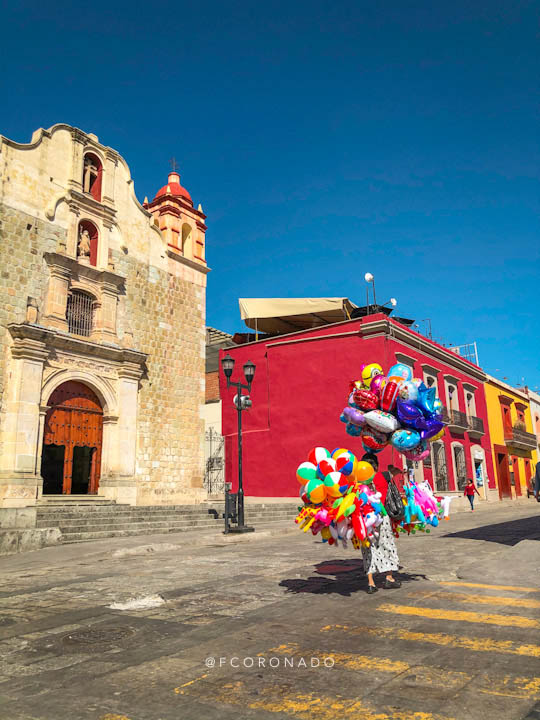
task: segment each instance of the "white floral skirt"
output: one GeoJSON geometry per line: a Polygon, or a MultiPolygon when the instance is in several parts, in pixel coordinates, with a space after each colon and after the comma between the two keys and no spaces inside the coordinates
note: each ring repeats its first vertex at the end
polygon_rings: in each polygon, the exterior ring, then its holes
{"type": "Polygon", "coordinates": [[[396,571],[399,569],[399,559],[389,517],[385,516],[379,528],[379,538],[371,543],[369,548],[362,547],[362,551],[364,567],[364,573],[369,574],[396,571]]]}

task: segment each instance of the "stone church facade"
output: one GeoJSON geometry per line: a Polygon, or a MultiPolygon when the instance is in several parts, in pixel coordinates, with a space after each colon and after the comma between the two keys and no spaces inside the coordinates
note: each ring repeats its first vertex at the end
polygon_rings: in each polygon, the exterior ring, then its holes
{"type": "Polygon", "coordinates": [[[206,262],[205,257],[205,214],[196,208],[175,171],[151,202],[138,203],[127,162],[114,150],[101,144],[96,136],[60,123],[47,130],[36,130],[29,144],[20,144],[0,136],[0,467],[0,508],[32,506],[45,495],[89,494],[134,505],[168,505],[203,502],[204,430],[201,408],[204,403],[206,262]]]}

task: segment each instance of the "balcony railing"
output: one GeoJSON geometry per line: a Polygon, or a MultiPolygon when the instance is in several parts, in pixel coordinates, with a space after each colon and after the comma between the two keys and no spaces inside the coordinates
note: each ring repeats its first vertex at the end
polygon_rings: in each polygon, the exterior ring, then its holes
{"type": "Polygon", "coordinates": [[[533,450],[537,448],[538,444],[538,440],[535,434],[526,431],[524,423],[517,421],[513,427],[504,427],[504,435],[505,443],[519,449],[528,450],[533,450]]]}
{"type": "Polygon", "coordinates": [[[459,432],[468,431],[471,435],[480,436],[485,434],[484,424],[482,419],[474,416],[467,416],[467,414],[453,409],[449,411],[445,408],[443,412],[443,420],[451,430],[459,432]]]}
{"type": "Polygon", "coordinates": [[[472,434],[480,436],[485,434],[483,419],[473,416],[469,416],[469,434],[472,434]]]}
{"type": "Polygon", "coordinates": [[[466,414],[458,410],[451,409],[449,412],[446,408],[443,412],[443,420],[448,426],[451,430],[460,431],[464,431],[469,429],[469,422],[466,414]]]}

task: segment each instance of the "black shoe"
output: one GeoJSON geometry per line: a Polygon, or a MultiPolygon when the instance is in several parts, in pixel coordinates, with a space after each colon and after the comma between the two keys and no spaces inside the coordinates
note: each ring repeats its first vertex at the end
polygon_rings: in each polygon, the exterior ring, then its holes
{"type": "Polygon", "coordinates": [[[367,594],[373,594],[377,592],[378,590],[379,589],[375,586],[368,585],[367,594]]]}
{"type": "Polygon", "coordinates": [[[401,582],[398,580],[390,581],[386,579],[383,585],[384,589],[396,589],[401,587],[401,582]]]}

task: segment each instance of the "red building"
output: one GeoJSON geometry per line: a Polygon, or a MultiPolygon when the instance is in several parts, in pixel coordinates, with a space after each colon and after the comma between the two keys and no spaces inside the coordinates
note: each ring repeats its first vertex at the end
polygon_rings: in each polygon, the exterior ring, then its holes
{"type": "MultiPolygon", "coordinates": [[[[481,495],[487,498],[488,488],[495,488],[484,388],[485,374],[483,370],[446,348],[411,330],[403,323],[380,313],[364,317],[255,341],[220,351],[221,358],[228,352],[236,361],[233,379],[242,374],[242,365],[249,359],[257,365],[251,395],[253,407],[243,414],[243,475],[245,496],[269,497],[297,497],[299,487],[294,472],[313,446],[321,445],[328,448],[345,447],[359,455],[363,454],[360,439],[349,436],[339,418],[348,397],[349,381],[358,379],[362,363],[379,362],[386,372],[396,362],[406,363],[429,387],[434,385],[447,411],[445,417],[448,426],[442,439],[432,444],[431,457],[414,465],[416,477],[429,479],[436,490],[448,493],[460,491],[468,477],[476,477],[481,495]]],[[[237,414],[221,371],[220,391],[223,402],[222,429],[226,445],[226,481],[237,487],[237,414]]],[[[389,446],[378,456],[383,466],[389,462],[405,467],[404,458],[389,446]]]]}

